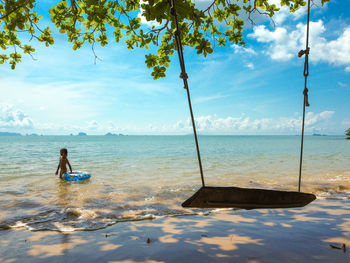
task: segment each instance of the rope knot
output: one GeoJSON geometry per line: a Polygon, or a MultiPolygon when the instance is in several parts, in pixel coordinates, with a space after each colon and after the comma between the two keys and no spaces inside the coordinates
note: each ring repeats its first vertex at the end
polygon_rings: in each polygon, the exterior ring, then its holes
{"type": "Polygon", "coordinates": [[[310,50],[309,46],[306,50],[301,50],[298,52],[298,56],[299,58],[303,56],[305,54],[307,54],[308,55],[310,50]]]}
{"type": "Polygon", "coordinates": [[[188,79],[188,77],[187,73],[181,72],[180,77],[181,78],[185,80],[186,79],[188,79]]]}

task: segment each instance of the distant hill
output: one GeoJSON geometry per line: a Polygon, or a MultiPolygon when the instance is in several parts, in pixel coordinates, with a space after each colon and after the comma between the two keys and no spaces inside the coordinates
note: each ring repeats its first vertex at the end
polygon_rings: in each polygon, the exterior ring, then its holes
{"type": "Polygon", "coordinates": [[[26,134],[26,136],[40,136],[38,134],[34,133],[30,134],[26,134]]]}
{"type": "Polygon", "coordinates": [[[116,136],[118,135],[113,133],[108,132],[108,133],[104,135],[106,136],[116,136]]]}
{"type": "Polygon", "coordinates": [[[106,136],[125,136],[122,134],[118,134],[108,132],[108,133],[104,135],[106,136]]]}
{"type": "Polygon", "coordinates": [[[0,132],[0,136],[23,136],[19,133],[5,132],[0,132]]]}
{"type": "Polygon", "coordinates": [[[79,132],[77,136],[87,136],[87,134],[83,132],[79,132]]]}

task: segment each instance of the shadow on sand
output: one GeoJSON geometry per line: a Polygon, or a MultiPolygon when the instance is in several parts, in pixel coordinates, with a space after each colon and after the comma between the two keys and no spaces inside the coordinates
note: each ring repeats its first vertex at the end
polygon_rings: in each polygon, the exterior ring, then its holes
{"type": "Polygon", "coordinates": [[[0,262],[154,262],[248,262],[252,263],[265,262],[350,262],[350,251],[333,248],[344,245],[350,248],[350,205],[345,201],[327,201],[317,200],[308,206],[296,209],[216,211],[206,215],[196,215],[162,218],[151,220],[119,223],[102,230],[65,233],[50,231],[40,231],[32,232],[24,229],[0,231],[0,262]]]}

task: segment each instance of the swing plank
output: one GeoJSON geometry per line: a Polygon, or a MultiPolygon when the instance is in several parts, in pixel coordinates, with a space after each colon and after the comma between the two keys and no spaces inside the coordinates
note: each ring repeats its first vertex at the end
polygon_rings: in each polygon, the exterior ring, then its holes
{"type": "Polygon", "coordinates": [[[237,208],[246,209],[269,208],[284,208],[303,207],[316,199],[315,194],[291,191],[282,191],[262,189],[231,187],[209,187],[202,187],[192,196],[182,204],[183,207],[196,208],[237,208]]]}

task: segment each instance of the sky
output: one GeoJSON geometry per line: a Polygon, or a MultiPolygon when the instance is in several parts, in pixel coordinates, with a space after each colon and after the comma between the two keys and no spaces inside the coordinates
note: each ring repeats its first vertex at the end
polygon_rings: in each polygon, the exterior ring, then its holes
{"type": "MultiPolygon", "coordinates": [[[[192,130],[186,94],[182,81],[179,77],[180,69],[176,53],[172,58],[172,62],[166,73],[166,78],[154,81],[143,57],[151,51],[140,49],[128,50],[123,42],[117,43],[112,41],[105,47],[95,47],[96,53],[101,60],[95,61],[90,45],[74,52],[64,36],[54,31],[55,44],[49,48],[32,40],[32,45],[36,48],[35,61],[26,55],[13,71],[8,64],[0,64],[0,131],[52,135],[65,135],[85,132],[90,135],[98,135],[108,133],[166,135],[191,134],[192,130]]],[[[303,73],[304,59],[297,57],[298,52],[305,47],[306,8],[292,14],[283,6],[274,19],[274,24],[267,18],[257,16],[255,26],[246,21],[244,37],[246,48],[230,45],[214,49],[213,53],[205,58],[197,54],[194,49],[184,48],[184,54],[192,102],[198,133],[203,134],[234,135],[295,135],[301,132],[304,79],[303,73]]],[[[305,134],[316,134],[341,135],[350,125],[350,1],[333,0],[323,7],[317,4],[312,7],[310,19],[310,73],[308,82],[310,107],[307,108],[305,134]]],[[[46,10],[49,1],[38,1],[39,9],[46,10]]],[[[197,0],[196,5],[207,6],[209,1],[197,0]]],[[[49,23],[49,17],[44,15],[43,23],[49,23]]],[[[143,28],[151,24],[143,19],[143,28]]]]}

